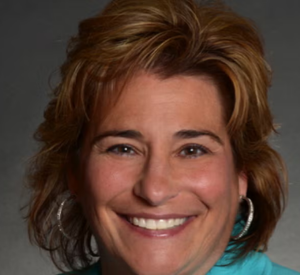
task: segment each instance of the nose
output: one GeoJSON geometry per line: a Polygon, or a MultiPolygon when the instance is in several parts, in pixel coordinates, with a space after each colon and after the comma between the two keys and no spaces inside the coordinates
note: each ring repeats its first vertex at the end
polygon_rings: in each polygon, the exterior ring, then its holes
{"type": "Polygon", "coordinates": [[[169,200],[177,196],[178,194],[178,187],[176,183],[172,176],[172,167],[167,159],[157,158],[152,158],[146,163],[139,181],[135,184],[134,189],[134,194],[143,200],[148,204],[152,206],[157,206],[165,204],[169,200]]]}

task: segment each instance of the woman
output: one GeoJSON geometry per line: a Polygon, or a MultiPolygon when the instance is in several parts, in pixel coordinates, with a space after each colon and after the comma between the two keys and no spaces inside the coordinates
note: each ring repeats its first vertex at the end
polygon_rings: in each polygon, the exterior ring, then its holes
{"type": "Polygon", "coordinates": [[[108,5],[102,14],[81,22],[78,35],[71,40],[66,61],[61,68],[61,80],[45,113],[45,120],[37,130],[36,137],[42,145],[29,170],[29,182],[33,191],[28,213],[29,231],[40,247],[49,251],[53,261],[59,269],[78,270],[69,274],[164,274],[299,274],[271,262],[263,253],[283,209],[286,192],[284,165],[279,155],[269,145],[267,139],[275,130],[267,101],[267,90],[270,83],[270,70],[264,59],[262,44],[254,26],[250,22],[231,11],[223,5],[212,3],[197,4],[191,0],[117,0],[108,5]]]}

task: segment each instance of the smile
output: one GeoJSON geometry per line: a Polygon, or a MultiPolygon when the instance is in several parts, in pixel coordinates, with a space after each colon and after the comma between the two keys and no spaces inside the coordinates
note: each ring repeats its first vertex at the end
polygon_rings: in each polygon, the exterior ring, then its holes
{"type": "Polygon", "coordinates": [[[150,219],[134,217],[131,217],[128,219],[130,223],[138,227],[143,228],[150,230],[164,230],[174,228],[183,224],[188,220],[188,218],[184,218],[166,219],[160,219],[156,220],[154,219],[150,219]]]}

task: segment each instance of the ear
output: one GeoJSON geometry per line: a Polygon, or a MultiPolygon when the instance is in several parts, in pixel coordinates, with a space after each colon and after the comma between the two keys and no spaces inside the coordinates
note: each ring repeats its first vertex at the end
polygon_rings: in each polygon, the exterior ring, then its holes
{"type": "Polygon", "coordinates": [[[240,195],[246,196],[247,194],[248,182],[248,178],[245,172],[243,171],[241,171],[238,177],[239,192],[239,196],[240,195]]]}

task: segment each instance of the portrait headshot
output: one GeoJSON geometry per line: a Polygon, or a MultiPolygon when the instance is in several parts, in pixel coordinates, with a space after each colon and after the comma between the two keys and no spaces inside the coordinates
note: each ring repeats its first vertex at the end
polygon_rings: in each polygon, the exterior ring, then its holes
{"type": "Polygon", "coordinates": [[[3,274],[108,275],[300,275],[300,140],[299,81],[300,71],[299,0],[278,1],[196,0],[73,0],[40,2],[36,0],[25,3],[18,0],[19,6],[8,2],[0,4],[3,35],[1,77],[1,149],[3,156],[1,163],[1,263],[3,274]]]}

